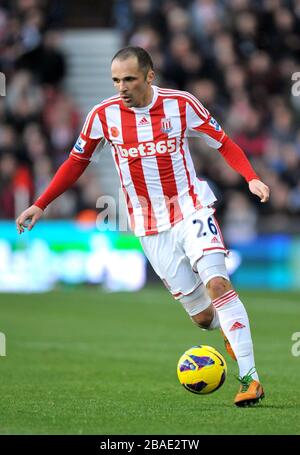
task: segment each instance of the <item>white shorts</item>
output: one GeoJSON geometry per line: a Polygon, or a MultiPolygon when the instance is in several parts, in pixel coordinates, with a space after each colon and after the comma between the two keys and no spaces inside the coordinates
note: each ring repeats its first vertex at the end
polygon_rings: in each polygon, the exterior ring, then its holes
{"type": "Polygon", "coordinates": [[[196,264],[202,256],[217,252],[227,254],[220,229],[214,215],[215,209],[207,207],[195,212],[168,230],[154,235],[145,236],[140,238],[142,246],[147,257],[155,271],[175,298],[178,299],[193,292],[202,282],[197,271],[196,264]]]}

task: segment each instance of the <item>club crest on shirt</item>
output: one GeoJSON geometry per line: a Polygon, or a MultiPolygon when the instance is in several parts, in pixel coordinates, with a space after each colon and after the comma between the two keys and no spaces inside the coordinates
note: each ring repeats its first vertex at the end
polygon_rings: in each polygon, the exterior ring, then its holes
{"type": "Polygon", "coordinates": [[[171,119],[169,118],[165,118],[161,119],[161,130],[163,133],[167,133],[171,132],[173,128],[172,126],[171,119]]]}
{"type": "Polygon", "coordinates": [[[84,153],[84,148],[86,144],[86,141],[84,140],[80,137],[79,136],[74,146],[74,149],[79,153],[84,153]]]}

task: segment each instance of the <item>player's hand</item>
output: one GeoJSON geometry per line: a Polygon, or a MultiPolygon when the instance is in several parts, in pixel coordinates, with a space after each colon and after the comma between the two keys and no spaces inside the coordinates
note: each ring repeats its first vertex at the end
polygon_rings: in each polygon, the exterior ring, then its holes
{"type": "Polygon", "coordinates": [[[261,181],[257,179],[254,179],[249,182],[249,188],[250,192],[258,196],[259,197],[261,202],[264,203],[268,201],[269,200],[270,190],[268,186],[266,185],[261,181]]]}
{"type": "Polygon", "coordinates": [[[16,219],[16,223],[17,229],[19,234],[23,233],[26,227],[29,231],[34,227],[34,226],[38,220],[42,217],[43,213],[43,210],[38,207],[34,205],[32,205],[20,214],[18,218],[16,219]]]}

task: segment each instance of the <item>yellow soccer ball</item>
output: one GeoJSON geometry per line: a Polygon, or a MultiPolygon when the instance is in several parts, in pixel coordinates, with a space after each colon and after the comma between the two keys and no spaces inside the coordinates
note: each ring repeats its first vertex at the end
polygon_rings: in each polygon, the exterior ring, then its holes
{"type": "Polygon", "coordinates": [[[227,366],[224,358],[214,347],[203,345],[201,346],[195,346],[186,351],[180,358],[177,367],[177,373],[180,383],[189,391],[198,394],[207,394],[215,391],[222,386],[226,378],[227,370],[227,366]]]}

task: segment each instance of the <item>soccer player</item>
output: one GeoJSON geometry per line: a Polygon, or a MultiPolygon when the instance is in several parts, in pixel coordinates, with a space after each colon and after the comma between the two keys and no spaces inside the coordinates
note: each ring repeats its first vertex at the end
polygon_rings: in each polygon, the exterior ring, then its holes
{"type": "Polygon", "coordinates": [[[241,148],[231,140],[201,103],[190,93],[177,90],[160,88],[152,84],[154,78],[153,63],[148,53],[140,47],[129,47],[119,50],[111,61],[112,81],[119,94],[97,104],[88,114],[80,135],[67,160],[61,165],[44,193],[16,219],[18,232],[22,233],[27,226],[30,231],[41,217],[47,205],[70,187],[86,169],[94,155],[99,153],[105,142],[109,142],[127,204],[130,227],[139,238],[146,255],[156,272],[174,297],[180,301],[191,318],[199,327],[209,330],[221,328],[227,350],[238,363],[240,387],[234,401],[238,407],[256,403],[265,396],[256,371],[248,316],[243,304],[231,284],[225,265],[226,248],[223,243],[221,232],[214,215],[213,205],[216,199],[207,182],[197,179],[188,146],[188,136],[200,136],[213,148],[217,149],[233,169],[244,177],[248,184],[250,192],[258,196],[263,203],[269,199],[269,188],[259,179],[241,148]]]}

